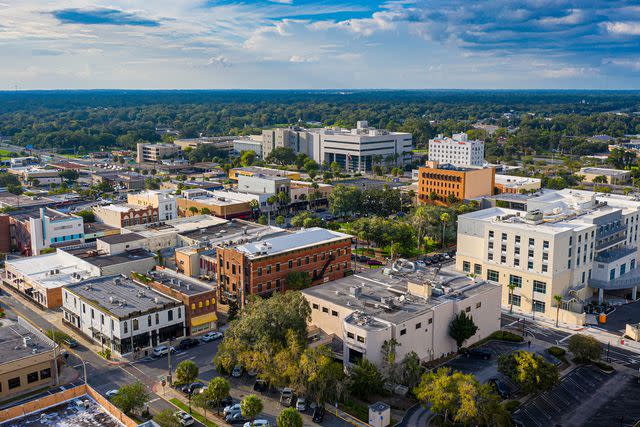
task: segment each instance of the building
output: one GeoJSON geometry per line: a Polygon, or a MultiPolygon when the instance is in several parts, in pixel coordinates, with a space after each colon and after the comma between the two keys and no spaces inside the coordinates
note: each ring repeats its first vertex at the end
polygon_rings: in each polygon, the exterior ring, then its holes
{"type": "Polygon", "coordinates": [[[113,204],[105,206],[94,206],[93,210],[96,220],[112,227],[127,227],[142,224],[151,224],[159,222],[159,208],[149,205],[144,206],[136,204],[113,204]]]}
{"type": "Polygon", "coordinates": [[[220,302],[235,300],[244,304],[251,295],[267,296],[274,292],[288,289],[287,282],[290,273],[306,273],[312,286],[343,277],[351,270],[351,235],[320,228],[311,228],[298,231],[290,234],[267,238],[257,241],[217,248],[217,273],[220,302]]]}
{"type": "Polygon", "coordinates": [[[41,209],[20,214],[12,214],[10,220],[11,246],[26,256],[41,254],[43,250],[77,244],[84,242],[84,223],[83,218],[77,215],[65,213],[49,208],[39,208],[41,209]]]}
{"type": "Polygon", "coordinates": [[[177,208],[176,196],[170,193],[172,191],[163,190],[149,190],[144,192],[133,194],[127,194],[127,200],[128,204],[143,206],[150,206],[158,209],[158,221],[165,221],[174,219],[178,217],[177,208]]]}
{"type": "Polygon", "coordinates": [[[456,343],[449,335],[449,326],[454,317],[461,312],[467,313],[478,327],[476,334],[465,342],[465,346],[471,345],[487,337],[493,332],[500,329],[500,287],[483,280],[473,279],[451,272],[415,269],[412,263],[397,263],[391,268],[380,269],[350,276],[303,290],[303,294],[311,306],[311,326],[317,327],[326,333],[335,335],[343,344],[343,361],[346,368],[365,357],[379,367],[383,366],[381,349],[385,341],[395,339],[399,344],[396,348],[396,360],[401,360],[413,350],[425,363],[457,351],[456,343]]]}
{"type": "Polygon", "coordinates": [[[617,185],[623,185],[629,182],[631,178],[631,171],[605,168],[591,167],[584,167],[580,169],[579,174],[584,176],[583,182],[602,183],[617,185]]]}
{"type": "Polygon", "coordinates": [[[162,159],[173,156],[179,152],[180,146],[175,144],[165,143],[158,143],[154,144],[148,143],[137,143],[137,150],[136,163],[159,163],[162,159]]]}
{"type": "Polygon", "coordinates": [[[104,182],[108,184],[116,190],[129,190],[127,191],[141,190],[145,190],[145,181],[146,179],[144,175],[132,172],[122,171],[109,171],[105,172],[97,172],[92,174],[91,179],[94,184],[99,184],[104,182]]]}
{"type": "Polygon", "coordinates": [[[306,181],[291,181],[289,187],[289,193],[292,205],[300,205],[307,206],[312,205],[315,207],[328,204],[328,198],[333,189],[332,184],[317,183],[313,183],[306,181]]]}
{"type": "Polygon", "coordinates": [[[495,187],[498,193],[518,194],[521,193],[535,192],[541,188],[541,179],[508,175],[496,174],[495,177],[495,187]]]}
{"type": "Polygon", "coordinates": [[[187,336],[204,333],[217,329],[217,315],[216,292],[213,286],[201,281],[166,268],[158,267],[147,275],[133,275],[132,279],[139,284],[146,286],[167,296],[182,302],[185,308],[185,330],[183,334],[187,336]]]}
{"type": "Polygon", "coordinates": [[[305,129],[298,127],[289,127],[285,128],[278,128],[267,130],[263,130],[261,137],[263,158],[267,158],[275,148],[287,148],[297,153],[303,153],[312,158],[313,149],[311,143],[312,138],[305,129]]]}
{"type": "Polygon", "coordinates": [[[237,191],[241,193],[276,195],[281,192],[284,192],[288,197],[290,194],[290,188],[291,182],[290,178],[265,175],[259,174],[249,176],[247,175],[239,175],[238,178],[237,191]]]}
{"type": "Polygon", "coordinates": [[[485,163],[484,158],[484,142],[477,140],[469,140],[466,133],[454,134],[452,138],[445,137],[441,135],[434,139],[429,140],[429,161],[433,161],[444,164],[451,164],[455,166],[466,167],[474,166],[477,167],[481,166],[485,163]]]}
{"type": "Polygon", "coordinates": [[[427,203],[433,201],[449,202],[476,198],[493,194],[495,185],[495,169],[491,168],[479,168],[461,167],[448,164],[439,164],[429,161],[426,166],[419,168],[418,193],[418,200],[422,203],[427,203]]]}
{"type": "Polygon", "coordinates": [[[11,219],[9,215],[0,215],[0,254],[6,254],[10,252],[12,247],[11,242],[11,219]]]}
{"type": "MultiPolygon", "coordinates": [[[[181,194],[182,197],[177,199],[178,212],[180,216],[192,216],[204,213],[226,219],[235,218],[244,218],[249,217],[252,213],[251,201],[255,200],[261,203],[261,198],[257,195],[245,194],[226,191],[210,191],[198,189],[192,189],[190,190],[183,190],[181,194]]],[[[263,198],[266,206],[267,194],[263,198]]]]}
{"type": "Polygon", "coordinates": [[[4,282],[21,293],[34,302],[41,308],[54,309],[61,306],[62,302],[61,287],[67,284],[78,282],[88,278],[104,275],[123,274],[129,274],[133,271],[140,272],[145,272],[153,268],[156,262],[152,253],[139,247],[120,249],[128,244],[133,247],[134,243],[124,243],[114,244],[108,243],[124,235],[105,237],[106,241],[98,241],[97,243],[80,245],[64,249],[58,249],[56,253],[6,261],[5,266],[4,282]]]}
{"type": "Polygon", "coordinates": [[[230,169],[228,175],[229,179],[238,181],[239,176],[255,176],[257,175],[288,178],[292,180],[300,180],[301,176],[300,172],[283,170],[271,168],[256,166],[250,166],[246,167],[242,167],[234,168],[230,169]]]}
{"type": "Polygon", "coordinates": [[[36,166],[26,166],[28,167],[12,168],[8,170],[9,173],[18,176],[21,182],[26,185],[39,186],[48,186],[52,184],[57,185],[62,184],[62,179],[60,176],[60,171],[56,169],[47,169],[36,166]]]}
{"type": "Polygon", "coordinates": [[[102,223],[96,222],[91,223],[84,223],[84,227],[85,241],[87,243],[96,241],[98,238],[102,238],[107,236],[116,235],[120,234],[120,227],[113,227],[102,223]]]}
{"type": "Polygon", "coordinates": [[[21,395],[58,384],[58,374],[60,366],[60,354],[58,346],[51,340],[19,316],[16,323],[4,318],[0,330],[0,382],[0,402],[11,398],[15,398],[21,395]]]}
{"type": "Polygon", "coordinates": [[[140,357],[148,354],[152,348],[184,335],[185,321],[184,305],[179,301],[166,296],[146,286],[141,285],[124,276],[116,275],[94,278],[66,286],[62,289],[64,322],[118,356],[140,357]]]}
{"type": "Polygon", "coordinates": [[[263,143],[260,136],[255,136],[250,139],[235,139],[233,142],[233,150],[236,155],[240,155],[242,152],[251,151],[255,153],[258,158],[263,158],[263,143]]]}
{"type": "Polygon", "coordinates": [[[606,295],[637,298],[637,286],[640,281],[640,272],[637,268],[638,256],[638,228],[640,217],[640,202],[630,197],[567,189],[558,191],[543,190],[536,196],[526,200],[526,212],[496,207],[461,215],[458,219],[458,250],[455,267],[460,271],[478,276],[502,285],[502,305],[509,308],[513,301],[514,310],[555,319],[556,313],[555,295],[561,295],[560,321],[575,324],[584,324],[586,317],[583,307],[597,295],[597,300],[602,301],[606,295]],[[514,286],[513,299],[510,294],[509,285],[514,286]]]}
{"type": "Polygon", "coordinates": [[[209,145],[215,147],[217,150],[225,152],[230,155],[233,150],[234,140],[238,138],[235,136],[218,136],[214,137],[205,137],[193,138],[177,139],[172,142],[182,150],[187,148],[194,149],[204,145],[209,145]]]}

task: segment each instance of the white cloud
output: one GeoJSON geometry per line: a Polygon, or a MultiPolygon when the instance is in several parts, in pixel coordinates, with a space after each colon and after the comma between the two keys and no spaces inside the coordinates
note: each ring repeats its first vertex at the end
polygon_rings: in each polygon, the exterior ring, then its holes
{"type": "Polygon", "coordinates": [[[317,62],[319,58],[313,57],[307,57],[296,55],[294,55],[290,57],[289,62],[296,63],[304,63],[317,62]]]}
{"type": "Polygon", "coordinates": [[[217,55],[219,56],[212,57],[208,59],[207,64],[207,65],[211,66],[224,67],[222,68],[231,66],[231,64],[227,58],[221,55],[217,55]]]}
{"type": "Polygon", "coordinates": [[[635,36],[640,35],[640,22],[605,22],[604,25],[607,31],[610,33],[618,35],[630,35],[635,36]]]}
{"type": "Polygon", "coordinates": [[[597,69],[588,67],[562,67],[564,68],[551,69],[547,69],[539,71],[538,74],[546,78],[553,79],[557,79],[579,77],[592,74],[596,74],[598,71],[597,69]]]}

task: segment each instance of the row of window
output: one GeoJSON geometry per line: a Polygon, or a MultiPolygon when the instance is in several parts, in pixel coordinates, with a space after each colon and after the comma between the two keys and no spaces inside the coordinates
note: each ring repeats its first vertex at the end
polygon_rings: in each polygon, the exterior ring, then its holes
{"type": "MultiPolygon", "coordinates": [[[[542,301],[536,300],[534,298],[532,308],[534,312],[545,313],[546,309],[546,303],[542,301]]],[[[520,295],[513,294],[509,294],[508,299],[508,303],[514,306],[520,307],[522,299],[520,295]]]]}
{"type": "Polygon", "coordinates": [[[158,222],[158,215],[151,215],[149,216],[144,216],[140,218],[136,217],[135,217],[131,219],[124,219],[123,218],[122,223],[124,227],[141,224],[152,224],[158,222]]]}
{"type": "Polygon", "coordinates": [[[56,243],[60,242],[69,241],[80,239],[84,237],[84,234],[80,233],[81,234],[75,234],[64,236],[54,237],[50,239],[50,243],[56,243]]]}
{"type": "MultiPolygon", "coordinates": [[[[304,264],[309,265],[312,259],[315,264],[319,259],[322,261],[326,260],[327,256],[330,258],[333,256],[333,251],[329,251],[328,253],[315,254],[312,256],[308,255],[304,257],[304,264]]],[[[278,262],[274,264],[273,268],[271,264],[266,265],[263,271],[263,267],[258,267],[256,271],[257,276],[262,276],[263,272],[268,275],[271,274],[274,268],[275,272],[281,272],[281,263],[278,262]]],[[[336,254],[338,257],[346,253],[348,251],[340,249],[336,249],[336,254]]],[[[303,262],[303,258],[297,258],[296,263],[296,267],[301,267],[303,262]]],[[[287,264],[289,269],[293,269],[293,260],[289,260],[287,264]]],[[[235,266],[232,266],[232,273],[235,274],[235,266]]]]}
{"type": "MultiPolygon", "coordinates": [[[[39,371],[35,371],[27,374],[26,379],[28,384],[34,383],[38,381],[47,379],[51,377],[51,368],[47,368],[39,371]]],[[[9,390],[11,390],[20,387],[22,384],[21,378],[20,376],[8,379],[7,384],[9,390]]],[[[2,392],[3,385],[0,381],[0,392],[2,392]]]]}

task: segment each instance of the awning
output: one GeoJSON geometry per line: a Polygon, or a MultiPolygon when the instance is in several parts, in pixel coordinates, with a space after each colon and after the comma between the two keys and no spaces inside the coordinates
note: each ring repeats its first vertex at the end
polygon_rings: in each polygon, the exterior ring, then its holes
{"type": "Polygon", "coordinates": [[[202,325],[206,323],[217,322],[217,316],[214,311],[210,313],[194,317],[191,318],[191,326],[198,326],[202,325]]]}

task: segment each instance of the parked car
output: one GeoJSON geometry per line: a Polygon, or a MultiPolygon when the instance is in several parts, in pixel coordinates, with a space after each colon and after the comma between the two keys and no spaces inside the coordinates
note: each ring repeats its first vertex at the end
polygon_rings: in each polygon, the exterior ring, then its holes
{"type": "Polygon", "coordinates": [[[303,396],[300,397],[299,396],[296,402],[296,409],[300,412],[302,412],[306,411],[307,407],[307,403],[305,397],[303,396]]]}
{"type": "Polygon", "coordinates": [[[183,411],[176,411],[173,416],[177,419],[181,426],[188,426],[193,425],[195,421],[194,420],[192,416],[187,413],[183,411]]]}
{"type": "Polygon", "coordinates": [[[419,260],[415,262],[415,266],[421,268],[425,268],[427,266],[425,262],[420,260],[419,260]]]}
{"type": "Polygon", "coordinates": [[[280,402],[283,406],[287,407],[291,407],[293,405],[294,401],[294,394],[292,389],[290,388],[283,388],[281,392],[280,398],[280,402]]]}
{"type": "Polygon", "coordinates": [[[184,350],[194,347],[200,344],[199,340],[191,338],[186,338],[182,340],[178,343],[178,348],[184,350]]]}
{"type": "Polygon", "coordinates": [[[69,337],[62,340],[63,344],[64,344],[70,348],[74,348],[78,346],[78,342],[74,339],[70,337],[69,337]]]}
{"type": "Polygon", "coordinates": [[[370,258],[366,256],[362,255],[356,255],[356,260],[357,262],[366,263],[370,258]]]}
{"type": "Polygon", "coordinates": [[[181,388],[181,391],[186,394],[193,394],[197,391],[196,390],[204,388],[206,386],[201,382],[193,382],[193,383],[186,385],[181,388]]]}
{"type": "Polygon", "coordinates": [[[160,345],[162,346],[155,347],[153,350],[153,355],[157,357],[166,356],[171,350],[171,354],[175,352],[175,348],[164,345],[160,345]]]}
{"type": "Polygon", "coordinates": [[[107,391],[105,394],[106,397],[110,399],[115,396],[118,395],[119,391],[119,389],[114,389],[107,391]]]}
{"type": "Polygon", "coordinates": [[[242,366],[240,365],[236,365],[233,369],[231,375],[232,377],[237,378],[241,377],[244,371],[242,366]]]}
{"type": "MultiPolygon", "coordinates": [[[[220,406],[223,408],[225,408],[234,404],[233,402],[233,398],[231,396],[227,396],[220,401],[220,406]]],[[[211,402],[211,406],[215,406],[216,402],[211,402]]]]}
{"type": "Polygon", "coordinates": [[[477,348],[473,348],[475,349],[468,349],[463,353],[466,357],[471,358],[475,358],[479,359],[488,360],[490,359],[492,355],[489,351],[477,348]]]}
{"type": "Polygon", "coordinates": [[[509,399],[511,395],[511,394],[510,390],[506,384],[499,379],[497,378],[492,378],[488,380],[488,384],[490,384],[498,393],[502,399],[509,399]]]}
{"type": "Polygon", "coordinates": [[[261,393],[264,392],[268,389],[268,384],[265,380],[259,379],[254,383],[253,389],[254,391],[261,392],[261,393]]]}
{"type": "Polygon", "coordinates": [[[375,259],[370,259],[367,261],[367,265],[372,266],[380,266],[384,264],[380,261],[375,259]]]}
{"type": "Polygon", "coordinates": [[[223,338],[223,332],[219,332],[215,331],[217,332],[210,332],[205,334],[201,337],[201,341],[208,342],[216,340],[223,338]]]}
{"type": "Polygon", "coordinates": [[[231,412],[237,412],[241,410],[241,406],[240,403],[236,403],[225,407],[223,411],[224,414],[226,415],[231,412]]]}
{"type": "Polygon", "coordinates": [[[322,422],[324,418],[325,410],[323,406],[319,406],[314,409],[314,411],[312,417],[313,422],[317,423],[321,423],[322,422]]]}
{"type": "Polygon", "coordinates": [[[230,424],[242,424],[246,423],[247,419],[244,417],[240,411],[235,411],[237,412],[232,412],[226,415],[225,417],[225,421],[230,424]]]}
{"type": "Polygon", "coordinates": [[[242,426],[245,427],[270,427],[270,424],[268,420],[262,419],[255,419],[253,423],[249,422],[247,422],[242,426]]]}

